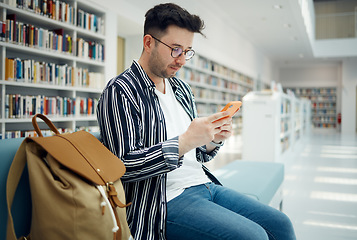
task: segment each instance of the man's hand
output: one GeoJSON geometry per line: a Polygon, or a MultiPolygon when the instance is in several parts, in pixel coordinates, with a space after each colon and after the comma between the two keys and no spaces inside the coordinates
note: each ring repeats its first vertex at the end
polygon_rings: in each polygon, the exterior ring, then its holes
{"type": "Polygon", "coordinates": [[[213,141],[217,143],[221,142],[229,138],[232,134],[232,118],[230,117],[231,118],[227,118],[228,122],[220,127],[219,126],[220,132],[216,134],[215,135],[213,141]]]}
{"type": "MultiPolygon", "coordinates": [[[[186,132],[179,136],[179,155],[181,156],[193,149],[197,147],[205,145],[209,145],[208,143],[212,141],[217,142],[223,141],[232,135],[232,117],[227,117],[230,113],[226,111],[216,113],[207,117],[197,118],[192,121],[186,132]]],[[[212,149],[206,149],[209,151],[212,149]]]]}

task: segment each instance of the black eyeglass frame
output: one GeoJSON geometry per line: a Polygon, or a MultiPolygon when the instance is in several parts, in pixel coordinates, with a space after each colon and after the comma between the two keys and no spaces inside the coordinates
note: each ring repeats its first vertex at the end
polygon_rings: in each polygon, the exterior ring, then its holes
{"type": "Polygon", "coordinates": [[[191,59],[195,54],[195,51],[192,49],[183,50],[181,47],[172,47],[167,44],[163,42],[157,38],[151,35],[150,36],[159,42],[163,44],[171,49],[171,55],[173,58],[177,58],[181,56],[183,54],[185,55],[185,59],[186,61],[191,59]],[[181,49],[182,52],[177,56],[173,56],[174,51],[177,51],[177,49],[181,49]],[[191,52],[192,52],[192,55],[191,56],[186,53],[191,52]]]}

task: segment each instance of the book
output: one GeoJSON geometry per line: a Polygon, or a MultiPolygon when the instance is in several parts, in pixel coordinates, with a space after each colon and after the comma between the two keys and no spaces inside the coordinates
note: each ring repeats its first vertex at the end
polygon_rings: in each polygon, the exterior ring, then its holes
{"type": "Polygon", "coordinates": [[[7,62],[5,70],[5,80],[12,81],[15,79],[15,74],[14,63],[14,59],[12,58],[6,58],[7,60],[7,62]]]}
{"type": "Polygon", "coordinates": [[[9,33],[9,37],[11,37],[11,41],[15,41],[16,39],[16,25],[17,23],[16,18],[16,14],[8,14],[6,18],[9,20],[10,20],[11,28],[11,32],[9,33]]]}

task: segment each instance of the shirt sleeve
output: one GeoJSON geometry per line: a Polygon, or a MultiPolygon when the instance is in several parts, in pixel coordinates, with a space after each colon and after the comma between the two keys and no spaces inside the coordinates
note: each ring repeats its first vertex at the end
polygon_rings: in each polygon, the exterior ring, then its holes
{"type": "Polygon", "coordinates": [[[150,127],[155,128],[149,118],[142,121],[138,105],[129,100],[127,95],[119,91],[114,85],[106,89],[102,94],[97,109],[97,116],[103,142],[104,145],[124,162],[127,171],[121,179],[125,181],[139,181],[163,174],[173,170],[182,165],[183,157],[179,158],[179,148],[178,137],[173,138],[168,140],[147,146],[152,140],[144,139],[144,135],[143,131],[154,131],[150,127]],[[146,126],[145,122],[149,121],[150,125],[146,126]]]}
{"type": "Polygon", "coordinates": [[[196,149],[196,156],[199,162],[203,163],[211,161],[218,153],[220,147],[215,147],[212,151],[208,153],[206,149],[206,146],[202,146],[197,148],[196,149]]]}
{"type": "MultiPolygon", "coordinates": [[[[186,97],[186,98],[188,113],[189,111],[192,119],[193,119],[198,117],[197,110],[195,102],[195,98],[191,89],[189,85],[185,83],[182,83],[182,86],[185,92],[186,93],[181,95],[186,97]]],[[[220,147],[218,147],[214,148],[211,152],[207,152],[206,147],[207,146],[202,146],[197,148],[196,149],[196,157],[199,162],[203,163],[211,161],[218,153],[220,149],[220,147]]]]}

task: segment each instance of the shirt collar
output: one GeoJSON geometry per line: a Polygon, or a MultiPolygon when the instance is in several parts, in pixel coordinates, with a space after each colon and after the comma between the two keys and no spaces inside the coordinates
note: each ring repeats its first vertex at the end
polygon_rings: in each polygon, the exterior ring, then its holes
{"type": "Polygon", "coordinates": [[[135,75],[138,76],[138,79],[143,88],[147,88],[153,90],[155,89],[155,85],[154,83],[147,74],[139,63],[135,60],[134,60],[131,66],[131,68],[135,75]]]}
{"type": "MultiPolygon", "coordinates": [[[[139,76],[139,80],[143,87],[150,89],[154,91],[156,87],[154,83],[147,74],[140,64],[135,60],[134,59],[131,68],[133,72],[134,72],[136,76],[139,76]]],[[[171,85],[174,92],[175,94],[178,87],[179,86],[178,83],[176,81],[175,77],[167,79],[171,85]]]]}

